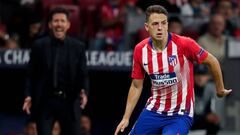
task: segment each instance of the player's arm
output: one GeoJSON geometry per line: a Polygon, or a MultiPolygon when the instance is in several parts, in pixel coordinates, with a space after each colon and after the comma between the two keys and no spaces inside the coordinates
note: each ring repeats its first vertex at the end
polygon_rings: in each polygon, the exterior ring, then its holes
{"type": "Polygon", "coordinates": [[[124,115],[122,120],[118,126],[116,130],[114,135],[116,135],[119,133],[120,129],[122,133],[127,126],[128,126],[129,122],[129,120],[134,109],[138,101],[141,94],[143,85],[143,80],[145,79],[133,79],[133,80],[130,87],[128,95],[127,103],[124,115]]]}
{"type": "Polygon", "coordinates": [[[138,101],[142,91],[143,83],[143,79],[133,79],[128,95],[127,103],[125,113],[123,117],[125,119],[129,119],[132,113],[134,108],[135,108],[136,104],[138,101]]]}
{"type": "Polygon", "coordinates": [[[203,63],[208,65],[212,73],[214,81],[216,86],[217,96],[219,97],[223,97],[227,95],[232,91],[231,89],[229,90],[225,89],[224,86],[222,74],[219,62],[218,61],[212,54],[208,53],[208,56],[206,58],[203,62],[203,63]]]}

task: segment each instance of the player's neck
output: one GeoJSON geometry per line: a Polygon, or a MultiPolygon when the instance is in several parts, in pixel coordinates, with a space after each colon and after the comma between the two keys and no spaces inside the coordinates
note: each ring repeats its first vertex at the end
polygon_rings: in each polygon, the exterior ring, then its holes
{"type": "Polygon", "coordinates": [[[161,52],[163,50],[167,44],[168,38],[168,34],[162,39],[164,40],[156,40],[152,39],[153,43],[152,41],[154,47],[156,50],[161,52]]]}

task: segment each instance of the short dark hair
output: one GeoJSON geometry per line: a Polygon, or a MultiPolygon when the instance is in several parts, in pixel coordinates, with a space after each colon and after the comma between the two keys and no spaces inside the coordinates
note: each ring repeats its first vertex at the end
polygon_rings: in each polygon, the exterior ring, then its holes
{"type": "Polygon", "coordinates": [[[49,22],[52,21],[54,15],[60,13],[61,13],[65,14],[68,20],[69,20],[69,15],[70,15],[69,11],[65,8],[61,6],[57,6],[57,7],[52,8],[49,13],[49,17],[48,20],[49,22]]]}
{"type": "Polygon", "coordinates": [[[145,15],[146,13],[146,23],[149,19],[150,15],[154,13],[163,14],[167,16],[168,16],[168,12],[167,11],[163,6],[157,5],[153,5],[149,6],[146,10],[145,15]]]}

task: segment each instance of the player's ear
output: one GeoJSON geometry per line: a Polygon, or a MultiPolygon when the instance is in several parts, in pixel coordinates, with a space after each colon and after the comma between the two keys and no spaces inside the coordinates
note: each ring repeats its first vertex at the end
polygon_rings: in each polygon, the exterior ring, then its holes
{"type": "Polygon", "coordinates": [[[149,27],[148,29],[148,24],[146,22],[145,24],[144,27],[145,25],[145,29],[148,33],[149,27]]]}

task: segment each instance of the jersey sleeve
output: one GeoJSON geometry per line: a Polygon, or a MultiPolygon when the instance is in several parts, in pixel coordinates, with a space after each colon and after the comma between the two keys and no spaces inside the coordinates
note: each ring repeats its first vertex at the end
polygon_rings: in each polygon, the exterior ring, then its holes
{"type": "Polygon", "coordinates": [[[208,52],[198,45],[193,39],[189,38],[187,38],[187,40],[184,44],[184,49],[185,57],[186,55],[188,59],[192,61],[195,61],[200,64],[203,62],[208,55],[208,52]]]}
{"type": "Polygon", "coordinates": [[[145,74],[145,71],[142,66],[141,59],[142,58],[141,55],[141,50],[136,46],[134,51],[133,60],[133,64],[131,77],[134,79],[143,79],[145,74]]]}

